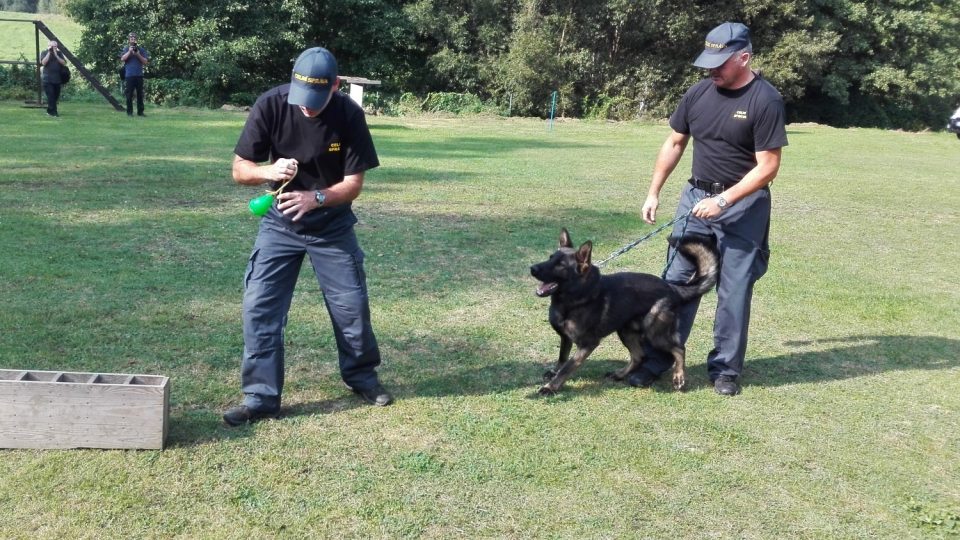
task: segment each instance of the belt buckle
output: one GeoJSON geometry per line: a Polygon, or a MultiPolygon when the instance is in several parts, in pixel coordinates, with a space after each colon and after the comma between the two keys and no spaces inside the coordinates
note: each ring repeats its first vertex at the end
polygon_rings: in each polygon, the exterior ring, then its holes
{"type": "Polygon", "coordinates": [[[717,195],[722,194],[724,190],[724,186],[722,183],[718,182],[715,182],[711,183],[711,190],[712,194],[717,195]]]}

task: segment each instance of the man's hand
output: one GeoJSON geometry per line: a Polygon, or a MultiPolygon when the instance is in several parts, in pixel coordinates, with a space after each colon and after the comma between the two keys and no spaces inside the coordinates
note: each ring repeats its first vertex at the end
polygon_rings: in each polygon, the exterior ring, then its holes
{"type": "Polygon", "coordinates": [[[316,191],[301,191],[283,192],[278,197],[279,202],[278,209],[286,216],[293,214],[292,221],[298,221],[302,216],[318,207],[316,199],[316,191]]]}
{"type": "Polygon", "coordinates": [[[659,206],[659,198],[652,195],[648,195],[642,207],[642,217],[647,224],[654,224],[656,219],[656,213],[659,206]]]}
{"type": "Polygon", "coordinates": [[[712,219],[718,217],[723,210],[717,203],[716,199],[712,197],[708,197],[698,202],[692,209],[692,216],[702,219],[712,219]]]}
{"type": "Polygon", "coordinates": [[[281,158],[272,164],[264,167],[264,176],[265,180],[272,181],[286,182],[294,177],[298,171],[298,163],[296,159],[291,159],[281,158]]]}

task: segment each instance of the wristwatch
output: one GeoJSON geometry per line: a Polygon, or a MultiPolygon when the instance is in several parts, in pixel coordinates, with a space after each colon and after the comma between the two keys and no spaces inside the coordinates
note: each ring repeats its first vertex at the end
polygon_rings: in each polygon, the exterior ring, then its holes
{"type": "Polygon", "coordinates": [[[722,210],[726,208],[728,203],[727,202],[725,198],[721,195],[717,195],[715,198],[716,203],[718,207],[722,210]]]}
{"type": "Polygon", "coordinates": [[[318,207],[322,207],[325,201],[326,196],[325,195],[321,190],[317,190],[315,193],[315,199],[317,203],[318,207]]]}

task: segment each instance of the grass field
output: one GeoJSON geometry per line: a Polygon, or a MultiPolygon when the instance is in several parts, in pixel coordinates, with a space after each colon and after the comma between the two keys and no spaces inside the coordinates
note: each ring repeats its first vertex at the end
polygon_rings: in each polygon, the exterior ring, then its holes
{"type": "MultiPolygon", "coordinates": [[[[743,394],[732,399],[715,395],[705,374],[714,296],[708,294],[687,351],[691,390],[675,393],[666,381],[640,391],[602,378],[626,358],[617,340],[606,341],[556,398],[536,397],[541,373],[556,354],[557,340],[546,321],[547,301],[536,298],[528,267],[553,251],[561,226],[569,227],[576,243],[591,238],[600,257],[650,231],[638,215],[656,151],[668,131],[664,125],[558,122],[550,132],[539,121],[491,118],[370,118],[383,167],[370,172],[357,204],[375,327],[385,360],[380,376],[399,398],[391,408],[364,407],[339,381],[329,322],[309,268],[301,276],[288,325],[285,418],[235,429],[223,427],[220,412],[239,400],[241,278],[258,224],[245,207],[258,190],[236,186],[228,176],[232,150],[245,117],[239,113],[148,108],[148,118],[131,120],[106,105],[64,101],[59,121],[13,103],[0,103],[0,368],[164,374],[172,378],[171,430],[166,451],[0,451],[0,538],[363,538],[922,538],[960,535],[960,295],[955,248],[960,242],[960,194],[954,178],[960,144],[951,134],[890,132],[794,125],[774,194],[771,271],[757,285],[743,394]]],[[[665,242],[661,235],[616,260],[607,269],[661,272],[665,242]]],[[[668,219],[689,163],[686,159],[665,190],[661,221],[668,219]]]]}
{"type": "MultiPolygon", "coordinates": [[[[18,60],[21,54],[29,61],[33,61],[36,55],[37,39],[34,25],[25,23],[6,21],[0,21],[0,60],[18,60]]],[[[70,51],[75,52],[79,46],[81,37],[82,27],[68,17],[63,15],[26,13],[20,12],[0,11],[0,19],[13,19],[27,21],[40,20],[49,28],[70,51]]],[[[45,49],[48,39],[41,33],[39,37],[41,50],[45,49]]],[[[125,39],[121,35],[117,44],[122,44],[125,39]]]]}

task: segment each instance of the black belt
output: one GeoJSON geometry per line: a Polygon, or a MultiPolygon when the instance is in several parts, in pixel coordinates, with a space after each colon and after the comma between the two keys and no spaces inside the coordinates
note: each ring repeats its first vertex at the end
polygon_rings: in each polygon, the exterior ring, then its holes
{"type": "Polygon", "coordinates": [[[717,195],[723,193],[726,189],[735,184],[733,183],[726,184],[719,182],[713,182],[693,177],[687,181],[695,188],[700,189],[712,194],[717,195]]]}

